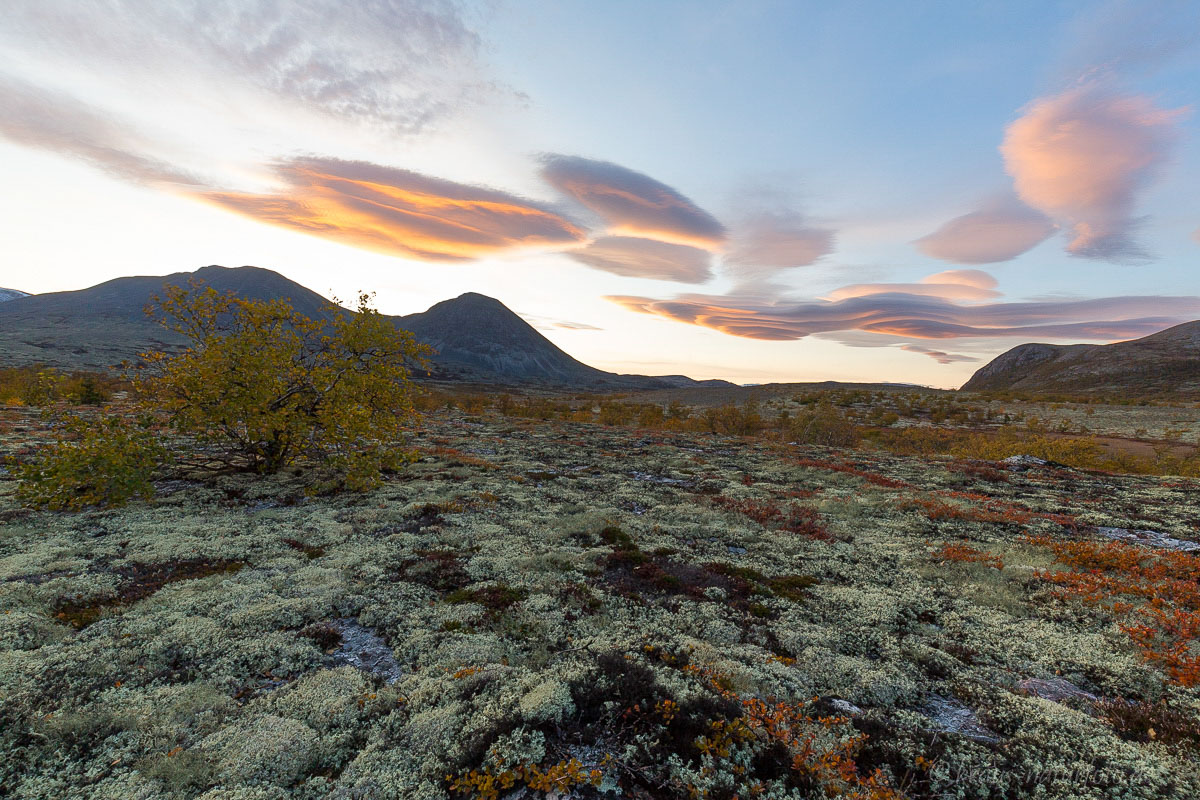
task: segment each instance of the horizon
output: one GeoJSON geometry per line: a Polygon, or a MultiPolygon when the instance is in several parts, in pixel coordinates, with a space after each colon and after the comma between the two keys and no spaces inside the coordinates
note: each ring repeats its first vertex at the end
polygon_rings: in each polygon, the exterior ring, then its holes
{"type": "Polygon", "coordinates": [[[833,380],[956,388],[995,356],[1025,342],[1102,343],[1135,339],[1200,317],[1200,206],[1193,189],[1200,175],[1195,88],[1200,85],[1200,6],[1184,2],[1016,3],[990,7],[733,3],[386,3],[363,8],[318,2],[290,9],[253,1],[89,4],[17,1],[0,36],[1,161],[8,186],[4,287],[37,294],[86,288],[118,277],[192,271],[207,263],[268,268],[327,297],[374,290],[380,312],[404,316],[469,291],[498,299],[579,361],[611,372],[721,378],[739,384],[833,380]]]}

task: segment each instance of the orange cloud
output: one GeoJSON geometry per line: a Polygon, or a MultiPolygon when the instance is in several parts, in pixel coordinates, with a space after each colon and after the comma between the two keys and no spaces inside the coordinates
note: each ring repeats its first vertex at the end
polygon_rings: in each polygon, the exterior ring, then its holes
{"type": "Polygon", "coordinates": [[[1041,243],[1055,231],[1055,225],[1044,215],[1010,199],[992,201],[979,210],[952,219],[930,234],[915,241],[916,246],[923,253],[936,259],[962,264],[980,264],[1001,262],[1013,259],[1041,243]]]}
{"type": "Polygon", "coordinates": [[[1137,191],[1150,182],[1165,161],[1174,136],[1172,124],[1182,112],[1157,109],[1147,97],[1117,94],[1093,84],[1034,101],[1008,128],[1000,149],[1020,199],[1072,229],[1074,236],[1067,250],[1077,256],[1122,261],[1143,260],[1147,255],[1130,236],[1137,221],[1132,217],[1137,191]]]}
{"type": "Polygon", "coordinates": [[[199,192],[198,197],[251,218],[383,253],[429,261],[461,261],[532,248],[557,248],[579,244],[586,239],[585,231],[557,213],[510,194],[425,176],[414,172],[367,163],[313,158],[280,163],[275,170],[287,187],[277,194],[257,194],[214,191],[199,192]]]}
{"type": "Polygon", "coordinates": [[[853,284],[833,290],[821,299],[835,301],[849,298],[892,293],[934,297],[952,300],[984,300],[1000,296],[1000,292],[996,290],[997,282],[994,277],[980,270],[949,270],[922,278],[919,283],[883,283],[853,284]]]}
{"type": "Polygon", "coordinates": [[[653,239],[712,250],[720,246],[726,238],[726,230],[715,218],[674,189],[643,174],[609,162],[564,155],[548,155],[543,158],[542,176],[550,184],[603,219],[612,234],[653,239]]]}
{"type": "Polygon", "coordinates": [[[594,268],[620,275],[690,283],[703,283],[712,277],[710,252],[698,248],[648,239],[629,237],[603,237],[592,242],[585,248],[566,252],[565,255],[594,268]]]}

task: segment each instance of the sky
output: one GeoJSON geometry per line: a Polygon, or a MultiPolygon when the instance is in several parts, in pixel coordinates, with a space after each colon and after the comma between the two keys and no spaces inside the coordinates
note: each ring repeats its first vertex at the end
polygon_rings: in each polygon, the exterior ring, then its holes
{"type": "Polygon", "coordinates": [[[328,296],[346,299],[367,289],[382,312],[405,315],[471,290],[498,298],[574,357],[605,370],[756,382],[817,380],[885,381],[955,388],[992,357],[1022,342],[1108,342],[1136,338],[1200,316],[1200,2],[1157,2],[675,2],[324,0],[7,0],[0,47],[0,286],[36,293],[77,289],[125,275],[163,275],[211,264],[265,266],[328,296]]]}

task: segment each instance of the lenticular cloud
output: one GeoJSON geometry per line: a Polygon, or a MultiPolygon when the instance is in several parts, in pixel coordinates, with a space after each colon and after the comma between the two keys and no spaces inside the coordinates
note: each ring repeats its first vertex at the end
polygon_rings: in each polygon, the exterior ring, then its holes
{"type": "Polygon", "coordinates": [[[1120,95],[1091,84],[1033,102],[1007,130],[1001,150],[1020,199],[1072,230],[1074,236],[1067,250],[1077,256],[1121,262],[1145,260],[1146,254],[1131,236],[1138,220],[1133,215],[1137,193],[1150,182],[1166,159],[1173,140],[1173,122],[1181,112],[1158,109],[1148,98],[1135,95],[1120,95]]]}

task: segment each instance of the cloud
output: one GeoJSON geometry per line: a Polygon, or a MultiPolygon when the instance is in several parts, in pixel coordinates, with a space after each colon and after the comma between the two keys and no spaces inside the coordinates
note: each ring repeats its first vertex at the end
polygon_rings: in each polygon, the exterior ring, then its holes
{"type": "Polygon", "coordinates": [[[950,353],[925,347],[921,345],[909,344],[899,346],[901,350],[927,355],[943,365],[960,362],[975,362],[979,360],[978,358],[961,354],[950,353]]]}
{"type": "Polygon", "coordinates": [[[991,200],[980,209],[952,219],[927,236],[917,239],[914,243],[921,252],[933,258],[959,264],[982,264],[1008,261],[1028,251],[1049,237],[1056,230],[1053,222],[1043,214],[1019,203],[1010,198],[991,200]]]}
{"type": "Polygon", "coordinates": [[[727,234],[721,223],[676,190],[643,174],[612,163],[573,156],[551,154],[543,157],[542,176],[547,182],[603,219],[612,234],[646,238],[707,249],[715,249],[723,243],[727,234]]]}
{"type": "Polygon", "coordinates": [[[465,261],[528,248],[555,249],[578,244],[586,239],[585,231],[552,210],[504,192],[437,179],[406,170],[329,158],[307,158],[278,163],[274,171],[286,186],[276,194],[255,194],[211,190],[200,193],[199,198],[255,219],[383,253],[429,261],[465,261]]]}
{"type": "Polygon", "coordinates": [[[73,0],[15,0],[5,5],[5,24],[0,27],[0,38],[32,58],[83,70],[150,92],[168,74],[220,90],[245,89],[289,106],[343,120],[377,125],[395,133],[412,133],[453,112],[467,99],[489,90],[477,73],[478,37],[466,26],[457,4],[448,0],[378,0],[366,4],[326,0],[284,3],[269,0],[114,0],[82,4],[73,0]]]}
{"type": "Polygon", "coordinates": [[[1132,239],[1137,220],[1132,216],[1138,191],[1151,181],[1165,162],[1174,137],[1173,122],[1182,112],[1158,109],[1144,96],[1117,94],[1094,83],[1031,102],[1022,116],[1008,127],[1001,150],[1018,195],[1024,202],[1073,230],[1074,237],[1066,249],[1075,256],[1122,262],[1144,261],[1149,255],[1132,239]]]}
{"type": "Polygon", "coordinates": [[[695,247],[633,237],[603,237],[592,242],[584,249],[566,251],[565,255],[594,268],[619,275],[689,283],[702,283],[712,278],[710,253],[695,247]]]}
{"type": "Polygon", "coordinates": [[[1000,296],[1000,292],[996,290],[997,282],[991,275],[980,270],[949,270],[924,277],[917,283],[874,283],[854,284],[838,288],[828,293],[820,299],[831,301],[872,295],[897,293],[935,297],[951,300],[984,300],[1000,296]]]}
{"type": "Polygon", "coordinates": [[[948,298],[903,292],[889,292],[845,297],[837,300],[791,300],[749,295],[685,295],[665,300],[617,295],[607,298],[628,309],[717,330],[731,335],[764,340],[796,340],[813,334],[840,331],[859,331],[915,339],[943,339],[973,337],[1002,337],[1115,340],[1141,337],[1200,315],[1200,296],[1134,296],[1062,301],[986,303],[965,305],[948,298]]]}
{"type": "Polygon", "coordinates": [[[736,199],[741,214],[732,226],[731,243],[722,261],[729,272],[748,278],[760,278],[780,270],[811,265],[834,250],[836,239],[834,231],[811,224],[787,191],[767,186],[759,186],[741,192],[736,199]]]}
{"type": "Polygon", "coordinates": [[[533,327],[540,330],[551,330],[558,329],[588,331],[599,331],[605,329],[590,324],[520,312],[520,316],[533,327]]]}
{"type": "Polygon", "coordinates": [[[0,136],[20,145],[46,150],[81,161],[114,177],[140,185],[172,184],[197,185],[201,180],[190,173],[156,157],[137,152],[148,148],[147,143],[101,111],[88,107],[71,96],[40,88],[13,78],[0,76],[0,106],[4,111],[0,116],[0,136]]]}

